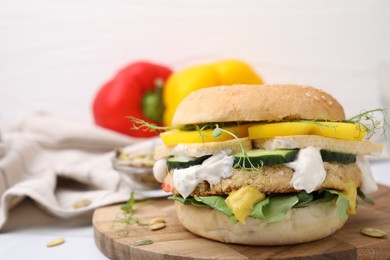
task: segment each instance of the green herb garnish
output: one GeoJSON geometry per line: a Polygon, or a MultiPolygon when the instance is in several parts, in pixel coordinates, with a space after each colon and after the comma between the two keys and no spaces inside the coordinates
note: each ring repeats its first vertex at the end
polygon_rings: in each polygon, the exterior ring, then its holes
{"type": "Polygon", "coordinates": [[[132,116],[128,116],[127,118],[131,121],[133,122],[132,129],[135,130],[140,130],[154,132],[159,132],[177,129],[183,131],[198,131],[211,130],[215,129],[215,125],[217,124],[221,126],[221,127],[225,127],[237,125],[240,125],[240,123],[236,122],[211,123],[195,124],[189,124],[181,126],[160,126],[132,116]]]}
{"type": "Polygon", "coordinates": [[[357,195],[365,202],[371,205],[374,205],[375,204],[373,200],[366,195],[366,194],[362,192],[360,188],[357,188],[357,195]]]}
{"type": "Polygon", "coordinates": [[[136,201],[135,202],[134,194],[135,193],[131,192],[130,197],[126,204],[123,205],[119,208],[126,213],[131,213],[129,214],[133,213],[133,207],[136,201]]]}
{"type": "Polygon", "coordinates": [[[133,123],[132,129],[135,130],[141,130],[145,132],[160,132],[169,130],[174,129],[174,127],[168,126],[159,126],[155,124],[147,122],[144,120],[132,116],[126,117],[131,120],[133,123]]]}
{"type": "Polygon", "coordinates": [[[390,127],[388,120],[388,110],[385,108],[378,108],[376,109],[375,109],[363,111],[359,114],[348,119],[346,122],[349,122],[364,126],[367,132],[367,139],[370,139],[374,134],[377,130],[382,130],[382,136],[386,137],[388,127],[390,127]],[[379,118],[375,115],[380,114],[379,118]]]}
{"type": "Polygon", "coordinates": [[[262,165],[256,166],[252,163],[247,153],[242,144],[241,140],[233,133],[222,128],[221,129],[217,123],[213,132],[212,135],[213,138],[217,138],[223,133],[225,133],[230,135],[235,139],[236,139],[240,146],[242,155],[243,155],[239,160],[233,167],[236,168],[245,168],[241,166],[241,161],[242,160],[244,160],[244,164],[242,164],[243,165],[245,166],[245,163],[247,160],[250,165],[250,169],[258,171],[262,169],[262,165]]]}
{"type": "Polygon", "coordinates": [[[116,222],[117,223],[121,223],[126,225],[126,228],[123,230],[121,230],[122,235],[127,235],[129,231],[129,225],[136,224],[137,226],[141,226],[144,227],[149,225],[145,223],[144,223],[138,218],[134,216],[134,212],[136,204],[137,205],[142,205],[150,202],[148,201],[143,201],[137,202],[135,199],[134,194],[135,193],[131,192],[129,200],[124,204],[120,207],[121,211],[117,213],[116,217],[113,222],[112,227],[113,229],[116,222]]]}

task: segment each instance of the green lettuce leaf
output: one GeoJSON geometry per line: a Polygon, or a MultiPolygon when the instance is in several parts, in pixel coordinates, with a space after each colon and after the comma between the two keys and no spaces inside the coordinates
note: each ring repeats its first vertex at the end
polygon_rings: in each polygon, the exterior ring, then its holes
{"type": "Polygon", "coordinates": [[[337,211],[337,213],[336,213],[339,219],[343,220],[347,220],[348,218],[348,216],[346,212],[349,206],[349,202],[346,196],[339,191],[335,190],[326,190],[327,192],[338,195],[338,197],[336,201],[337,211]]]}
{"type": "MultiPolygon", "coordinates": [[[[269,196],[255,205],[250,215],[249,216],[253,218],[263,220],[269,222],[274,222],[281,221],[292,208],[296,208],[305,207],[311,204],[328,202],[336,198],[337,213],[337,217],[342,220],[346,220],[348,216],[346,212],[349,206],[348,198],[339,191],[333,190],[324,190],[308,194],[304,191],[296,193],[284,194],[273,194],[269,196]]],[[[226,215],[233,224],[238,222],[233,213],[227,205],[223,196],[200,196],[190,197],[185,199],[177,195],[169,196],[169,199],[176,200],[184,204],[189,205],[208,207],[216,210],[226,215]]]]}
{"type": "Polygon", "coordinates": [[[195,196],[194,198],[196,201],[201,202],[218,211],[224,214],[229,217],[230,221],[233,223],[237,223],[238,221],[235,217],[233,213],[230,209],[225,201],[225,198],[220,196],[207,196],[203,197],[199,196],[195,196]]]}
{"type": "Polygon", "coordinates": [[[295,195],[290,195],[288,196],[278,196],[267,198],[260,202],[255,205],[251,214],[250,213],[250,217],[257,219],[263,220],[269,222],[276,222],[282,220],[285,216],[299,201],[298,197],[295,195]]]}
{"type": "Polygon", "coordinates": [[[314,199],[314,198],[313,194],[305,192],[306,191],[302,191],[296,194],[296,195],[298,199],[299,200],[297,204],[294,205],[295,208],[305,207],[311,203],[314,199]]]}
{"type": "Polygon", "coordinates": [[[373,200],[370,198],[358,188],[357,191],[357,195],[365,202],[371,205],[374,205],[375,204],[373,200]]]}
{"type": "Polygon", "coordinates": [[[178,201],[186,205],[201,206],[211,208],[216,210],[224,214],[229,218],[232,223],[237,223],[238,221],[235,217],[233,213],[227,205],[225,201],[225,198],[221,196],[203,196],[205,197],[198,196],[185,198],[185,199],[179,195],[173,195],[167,198],[169,199],[178,201]]]}
{"type": "Polygon", "coordinates": [[[169,196],[168,199],[173,200],[179,201],[180,202],[185,205],[191,205],[196,206],[209,207],[209,206],[201,202],[199,202],[192,197],[184,198],[182,196],[178,195],[171,195],[173,196],[169,196]]]}

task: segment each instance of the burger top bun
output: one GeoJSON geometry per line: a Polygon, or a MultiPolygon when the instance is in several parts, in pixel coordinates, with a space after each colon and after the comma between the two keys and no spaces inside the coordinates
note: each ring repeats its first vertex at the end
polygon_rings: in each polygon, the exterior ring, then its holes
{"type": "Polygon", "coordinates": [[[263,121],[297,120],[304,119],[316,119],[345,120],[345,114],[343,108],[336,99],[329,94],[321,90],[309,86],[291,85],[243,85],[223,86],[204,88],[190,93],[180,104],[177,109],[172,121],[172,125],[181,125],[214,122],[230,122],[263,121]]]}

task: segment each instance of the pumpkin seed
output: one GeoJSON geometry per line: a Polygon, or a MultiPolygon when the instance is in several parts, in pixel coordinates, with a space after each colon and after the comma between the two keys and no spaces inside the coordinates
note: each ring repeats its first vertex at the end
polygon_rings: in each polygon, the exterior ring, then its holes
{"type": "Polygon", "coordinates": [[[83,199],[83,200],[78,201],[73,204],[73,208],[76,209],[89,206],[91,204],[91,200],[87,199],[83,199]]]}
{"type": "Polygon", "coordinates": [[[147,239],[139,239],[141,240],[137,240],[133,241],[133,245],[135,246],[139,246],[153,244],[153,240],[147,239]]]}
{"type": "Polygon", "coordinates": [[[163,223],[159,222],[161,223],[156,223],[149,226],[149,229],[152,231],[159,230],[165,228],[166,224],[164,223],[163,223]]]}
{"type": "Polygon", "coordinates": [[[361,233],[367,236],[381,238],[387,236],[386,232],[383,231],[379,229],[373,228],[364,228],[360,230],[361,233]]]}
{"type": "Polygon", "coordinates": [[[52,247],[60,245],[64,243],[65,241],[65,239],[63,238],[58,238],[56,239],[55,239],[51,241],[47,244],[47,247],[52,247]]]}
{"type": "Polygon", "coordinates": [[[158,223],[166,223],[165,219],[161,218],[155,218],[151,220],[150,219],[149,225],[152,225],[158,223]]]}

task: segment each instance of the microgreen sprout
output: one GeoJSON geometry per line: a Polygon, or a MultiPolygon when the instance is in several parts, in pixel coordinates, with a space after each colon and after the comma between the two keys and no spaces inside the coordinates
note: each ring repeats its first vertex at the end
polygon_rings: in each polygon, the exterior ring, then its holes
{"type": "Polygon", "coordinates": [[[379,108],[375,109],[363,111],[359,114],[348,119],[347,122],[355,123],[355,124],[363,126],[366,129],[367,133],[367,139],[369,139],[374,135],[377,130],[382,130],[382,136],[386,137],[387,131],[387,130],[390,126],[388,120],[388,110],[385,108],[379,108]],[[380,114],[379,119],[377,115],[377,114],[380,114]]]}
{"type": "Polygon", "coordinates": [[[212,133],[212,137],[215,138],[216,138],[220,137],[222,133],[225,133],[232,136],[235,140],[236,139],[240,147],[241,151],[242,157],[239,158],[239,160],[234,166],[234,168],[245,168],[246,160],[250,165],[251,169],[256,170],[258,170],[257,171],[262,169],[262,165],[258,166],[255,166],[251,161],[249,157],[246,152],[245,148],[244,148],[240,139],[233,133],[222,128],[221,129],[217,123],[215,126],[215,128],[212,133]],[[243,166],[240,165],[242,159],[243,158],[244,161],[243,166]]]}
{"type": "Polygon", "coordinates": [[[212,135],[213,138],[217,138],[221,136],[222,132],[223,132],[221,128],[220,129],[218,125],[215,126],[217,127],[213,130],[212,135]]]}
{"type": "Polygon", "coordinates": [[[210,123],[206,124],[202,124],[201,126],[197,125],[185,125],[180,127],[170,126],[159,126],[155,124],[147,122],[141,119],[134,117],[130,116],[128,117],[133,123],[132,130],[141,130],[147,132],[147,131],[152,132],[161,132],[170,130],[179,129],[183,131],[197,131],[199,134],[202,140],[204,140],[206,136],[203,131],[206,130],[212,129],[213,124],[210,123]]]}
{"type": "Polygon", "coordinates": [[[132,116],[126,117],[131,120],[133,123],[132,129],[135,130],[141,130],[145,132],[149,131],[150,132],[160,132],[168,130],[174,129],[174,127],[168,126],[159,126],[155,124],[147,122],[141,119],[132,116]]]}
{"type": "MultiPolygon", "coordinates": [[[[343,122],[356,124],[356,128],[360,131],[362,131],[361,125],[363,126],[367,133],[366,139],[370,139],[374,135],[377,130],[382,130],[382,136],[386,137],[387,130],[390,126],[388,120],[388,110],[385,108],[376,108],[378,109],[364,110],[359,114],[352,117],[343,122]],[[380,115],[378,118],[378,113],[380,115]]],[[[336,122],[338,121],[325,116],[321,116],[311,120],[298,120],[304,122],[309,122],[317,125],[323,127],[333,127],[336,131],[337,125],[330,125],[325,123],[328,121],[336,122]]]]}

